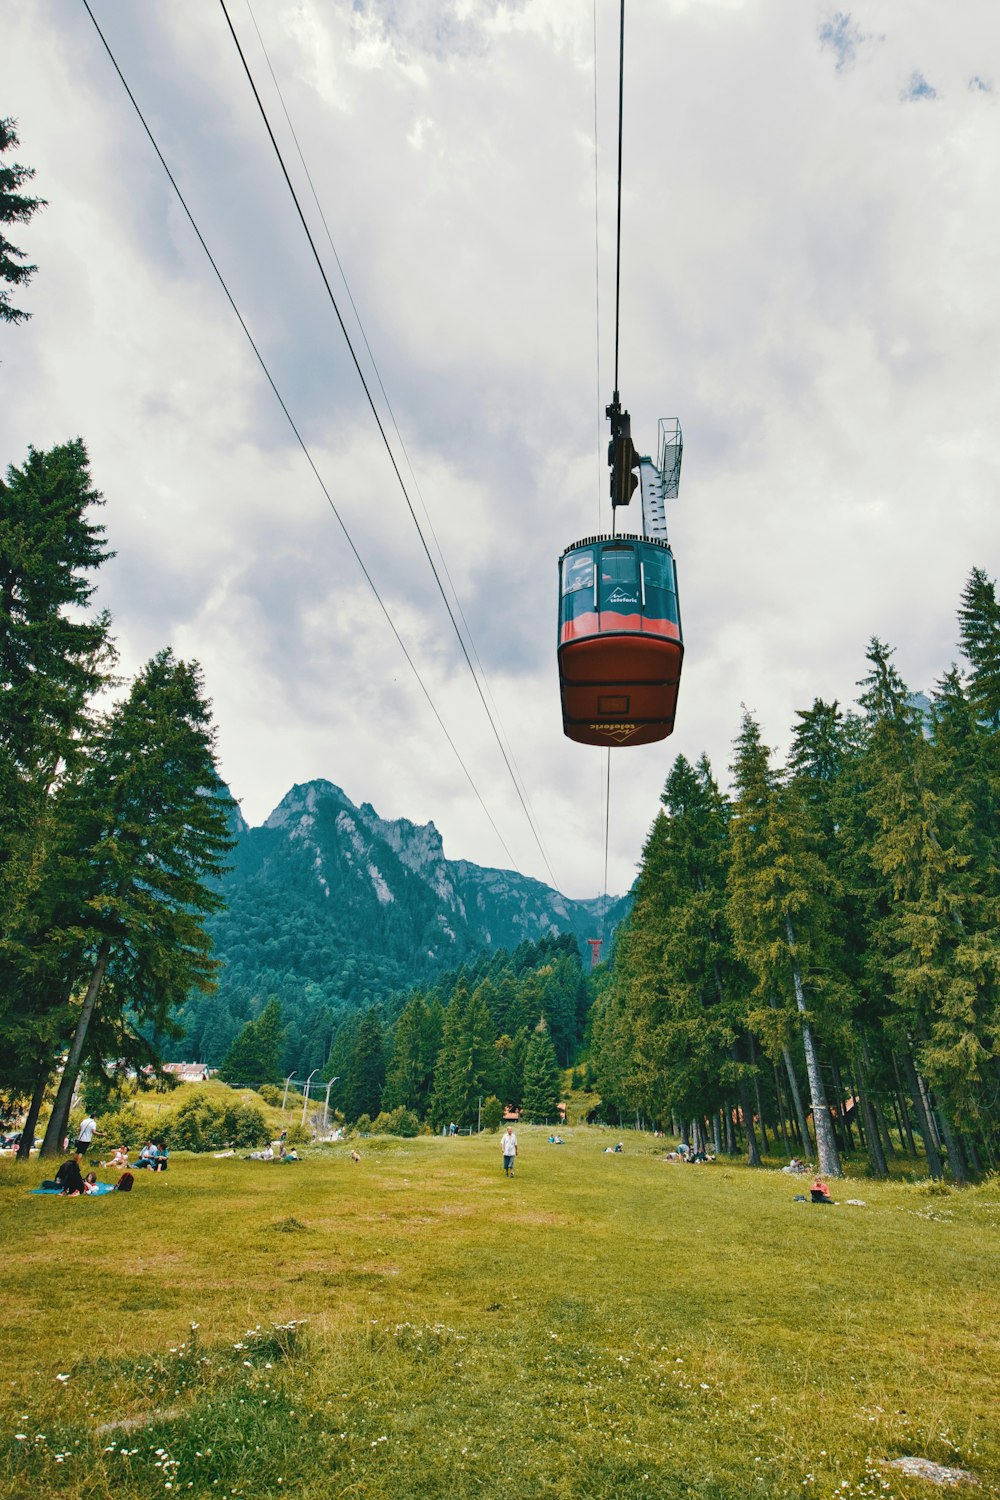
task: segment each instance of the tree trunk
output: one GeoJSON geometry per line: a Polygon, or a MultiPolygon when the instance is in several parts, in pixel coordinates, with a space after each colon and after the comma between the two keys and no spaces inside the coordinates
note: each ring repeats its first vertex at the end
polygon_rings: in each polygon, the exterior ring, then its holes
{"type": "Polygon", "coordinates": [[[72,1099],[79,1073],[87,1032],[104,978],[111,950],[111,939],[105,939],[101,944],[81,1010],[40,1153],[43,1158],[55,1156],[59,1153],[68,1122],[72,1099]]]}
{"type": "Polygon", "coordinates": [[[791,1157],[792,1153],[787,1133],[784,1100],[780,1082],[780,1077],[776,1064],[772,1064],[777,1104],[779,1128],[786,1157],[791,1157]]]}
{"type": "Polygon", "coordinates": [[[712,1117],[713,1141],[714,1151],[716,1158],[722,1156],[722,1140],[720,1126],[720,1117],[717,1110],[712,1117]]]}
{"type": "Polygon", "coordinates": [[[874,1110],[867,1089],[863,1060],[859,1057],[856,1061],[858,1094],[864,1119],[867,1150],[872,1171],[875,1178],[884,1179],[889,1175],[882,1147],[882,1143],[874,1110]]]}
{"type": "Polygon", "coordinates": [[[943,1109],[939,1109],[938,1113],[941,1121],[941,1129],[944,1139],[949,1163],[955,1183],[963,1186],[968,1185],[969,1180],[966,1165],[959,1138],[953,1130],[949,1117],[943,1109]]]}
{"type": "MultiPolygon", "coordinates": [[[[806,1005],[801,977],[793,961],[792,972],[797,1008],[801,1018],[801,1025],[816,1140],[819,1172],[824,1176],[839,1177],[843,1175],[811,1029],[806,1018],[806,1005]]],[[[794,935],[790,918],[786,918],[786,933],[790,951],[794,951],[794,935]]]]}
{"type": "MultiPolygon", "coordinates": [[[[761,1166],[759,1149],[753,1123],[753,1118],[749,1092],[744,1078],[740,1072],[736,1078],[740,1108],[747,1137],[748,1153],[748,1165],[755,1167],[761,1166]]],[[[743,1065],[738,1044],[734,1041],[730,1054],[741,1069],[743,1065]]]]}
{"type": "Polygon", "coordinates": [[[942,1143],[935,1118],[928,1089],[925,1080],[918,1070],[916,1074],[917,1082],[923,1103],[925,1113],[935,1144],[940,1152],[942,1143]]]}
{"type": "MultiPolygon", "coordinates": [[[[790,1051],[787,1046],[782,1046],[782,1052],[804,1153],[808,1156],[812,1154],[812,1142],[808,1129],[807,1122],[792,1058],[790,1051]]],[[[772,1008],[778,1009],[777,1003],[772,995],[770,1002],[772,1008]]]]}
{"type": "Polygon", "coordinates": [[[749,1039],[750,1060],[753,1073],[753,1083],[757,1114],[760,1130],[761,1142],[766,1155],[769,1151],[768,1136],[764,1118],[764,1113],[760,1093],[755,1044],[751,1033],[749,1039]]]}
{"type": "Polygon", "coordinates": [[[730,1156],[735,1156],[737,1153],[733,1125],[733,1113],[731,1105],[727,1103],[724,1107],[725,1125],[726,1153],[730,1156]]]}
{"type": "Polygon", "coordinates": [[[903,1064],[909,1083],[919,1131],[923,1139],[928,1169],[933,1180],[943,1178],[943,1167],[933,1128],[929,1119],[927,1107],[914,1061],[911,1053],[907,1051],[903,1056],[903,1064]]]}
{"type": "Polygon", "coordinates": [[[39,1075],[24,1124],[21,1131],[21,1137],[16,1156],[16,1161],[27,1161],[34,1142],[35,1129],[43,1102],[45,1092],[51,1072],[51,1067],[47,1063],[42,1065],[42,1070],[39,1075]]]}
{"type": "Polygon", "coordinates": [[[898,1098],[893,1098],[893,1106],[896,1113],[901,1135],[901,1141],[905,1137],[909,1153],[912,1157],[916,1158],[918,1154],[913,1136],[908,1110],[906,1106],[906,1095],[897,1057],[894,1050],[891,1054],[897,1083],[898,1098]]]}

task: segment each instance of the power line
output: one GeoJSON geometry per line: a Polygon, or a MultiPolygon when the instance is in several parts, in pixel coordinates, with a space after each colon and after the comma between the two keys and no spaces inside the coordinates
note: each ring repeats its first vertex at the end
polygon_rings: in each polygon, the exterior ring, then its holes
{"type": "Polygon", "coordinates": [[[558,889],[556,881],[538,833],[476,674],[436,566],[413,507],[409,494],[337,302],[263,103],[247,62],[224,0],[219,0],[226,22],[300,220],[329,299],[333,308],[411,517],[413,521],[458,642],[519,800],[554,887],[558,889]]]}
{"type": "Polygon", "coordinates": [[[260,352],[217,264],[127,82],[87,0],[81,0],[189,221],[235,314],[268,382],[365,578],[426,698],[428,703],[501,845],[515,870],[519,868],[485,803],[432,698],[365,564],[294,420],[260,352]]]}
{"type": "Polygon", "coordinates": [[[619,345],[621,244],[622,178],[623,122],[624,47],[625,0],[621,0],[620,7],[619,86],[618,155],[616,262],[615,344],[614,373],[614,384],[615,400],[618,400],[619,382],[619,345]]]}
{"type": "Polygon", "coordinates": [[[593,0],[593,73],[594,95],[594,173],[595,191],[594,196],[596,332],[595,345],[596,349],[597,421],[597,443],[596,448],[597,470],[597,500],[598,510],[597,531],[601,531],[602,479],[601,453],[603,430],[600,355],[600,257],[599,230],[599,174],[598,151],[598,51],[597,0],[593,0]]]}

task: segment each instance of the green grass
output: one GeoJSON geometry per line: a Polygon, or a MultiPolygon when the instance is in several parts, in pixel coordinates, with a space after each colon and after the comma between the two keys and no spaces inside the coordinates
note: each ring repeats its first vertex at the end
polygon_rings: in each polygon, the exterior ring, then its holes
{"type": "Polygon", "coordinates": [[[517,1177],[502,1178],[498,1137],[363,1141],[358,1165],[346,1146],[324,1149],[291,1166],[177,1156],[165,1177],[140,1174],[131,1196],[84,1201],[30,1197],[43,1166],[0,1166],[6,1314],[0,1334],[0,1497],[147,1497],[152,1495],[354,1497],[364,1500],[571,1497],[575,1500],[776,1500],[937,1494],[926,1482],[899,1477],[878,1462],[908,1453],[972,1469],[984,1496],[1000,1494],[998,1286],[1000,1282],[1000,1182],[962,1193],[919,1184],[842,1183],[837,1191],[868,1206],[825,1209],[792,1201],[801,1184],[774,1171],[665,1165],[662,1142],[626,1132],[623,1156],[603,1155],[607,1131],[567,1128],[565,1147],[549,1147],[545,1131],[522,1127],[517,1177]]]}

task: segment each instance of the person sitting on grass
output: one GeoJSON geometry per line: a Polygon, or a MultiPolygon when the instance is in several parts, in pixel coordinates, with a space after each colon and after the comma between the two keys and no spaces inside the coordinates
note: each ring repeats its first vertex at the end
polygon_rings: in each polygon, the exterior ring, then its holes
{"type": "Polygon", "coordinates": [[[168,1149],[164,1141],[160,1141],[155,1148],[156,1153],[151,1163],[152,1169],[158,1172],[164,1172],[168,1169],[169,1163],[169,1156],[168,1149]]]}
{"type": "Polygon", "coordinates": [[[85,1186],[79,1163],[75,1157],[69,1159],[62,1164],[56,1173],[54,1180],[59,1187],[62,1196],[80,1196],[85,1190],[85,1186]]]}
{"type": "Polygon", "coordinates": [[[828,1204],[832,1203],[830,1196],[828,1185],[817,1175],[812,1184],[811,1189],[811,1200],[815,1203],[824,1203],[828,1204]]]}
{"type": "Polygon", "coordinates": [[[128,1147],[123,1145],[117,1148],[110,1159],[99,1163],[101,1167],[109,1167],[119,1170],[125,1170],[128,1166],[128,1147]]]}
{"type": "Polygon", "coordinates": [[[151,1140],[147,1140],[140,1151],[139,1157],[135,1164],[136,1169],[151,1168],[158,1153],[155,1145],[151,1140]]]}

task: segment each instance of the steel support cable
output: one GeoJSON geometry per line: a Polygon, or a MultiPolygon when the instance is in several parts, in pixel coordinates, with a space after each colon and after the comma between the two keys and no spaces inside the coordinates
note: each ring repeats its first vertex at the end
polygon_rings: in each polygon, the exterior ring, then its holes
{"type": "Polygon", "coordinates": [[[606,921],[608,905],[608,859],[610,815],[610,787],[611,747],[608,745],[605,791],[605,821],[604,844],[604,871],[601,933],[603,944],[606,934],[606,921]]]}
{"type": "MultiPolygon", "coordinates": [[[[302,168],[353,313],[368,357],[430,533],[464,627],[473,656],[508,751],[533,819],[535,815],[524,777],[520,770],[510,739],[506,732],[468,621],[427,506],[424,500],[416,473],[398,424],[330,229],[287,105],[250,0],[244,0],[302,168]]],[[[543,857],[551,876],[551,866],[542,846],[543,857]]]]}
{"type": "Polygon", "coordinates": [[[301,449],[336,519],[365,579],[375,598],[443,733],[513,868],[518,867],[442,718],[365,564],[294,420],[260,352],[217,264],[204,238],[100,27],[87,0],[81,1],[97,33],[206,256],[301,449]]]}
{"type": "Polygon", "coordinates": [[[601,531],[602,477],[601,451],[603,444],[603,424],[600,357],[600,259],[599,236],[599,172],[598,149],[598,59],[597,0],[593,0],[593,26],[594,150],[595,212],[594,217],[595,239],[596,366],[597,406],[597,496],[598,514],[597,531],[601,531]]]}
{"type": "Polygon", "coordinates": [[[619,86],[619,108],[617,194],[616,273],[615,316],[614,399],[618,401],[619,383],[619,343],[620,309],[621,233],[622,201],[623,104],[625,0],[621,0],[620,7],[619,86]]]}
{"type": "Polygon", "coordinates": [[[479,682],[425,537],[417,519],[408,491],[349,334],[276,138],[230,17],[224,0],[218,0],[290,193],[329,299],[333,308],[404,499],[409,510],[457,639],[521,805],[554,888],[558,887],[544,849],[479,682]]]}

